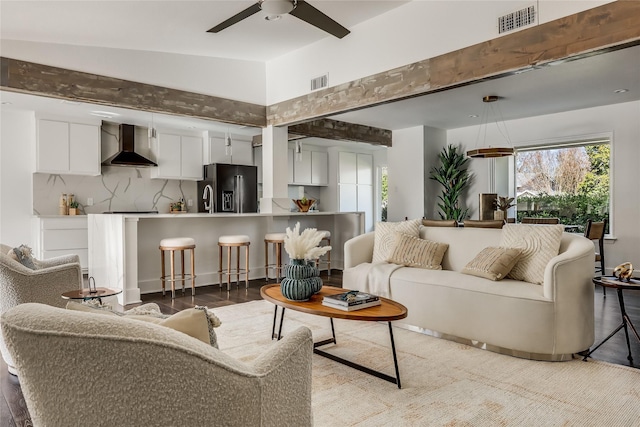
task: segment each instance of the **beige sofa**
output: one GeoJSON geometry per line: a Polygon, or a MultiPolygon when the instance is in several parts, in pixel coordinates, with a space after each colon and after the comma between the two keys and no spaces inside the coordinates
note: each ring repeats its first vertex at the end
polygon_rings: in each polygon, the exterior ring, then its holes
{"type": "Polygon", "coordinates": [[[12,308],[2,315],[2,333],[18,370],[22,390],[34,426],[286,426],[312,426],[311,389],[311,367],[313,343],[310,329],[302,327],[290,333],[251,363],[244,363],[201,341],[185,334],[159,325],[118,316],[109,316],[57,308],[41,304],[28,303],[12,308]]]}
{"type": "MultiPolygon", "coordinates": [[[[403,323],[435,333],[465,339],[491,350],[522,357],[545,360],[568,360],[571,355],[588,349],[594,343],[594,286],[591,280],[593,273],[593,244],[587,239],[576,234],[563,233],[559,253],[546,266],[542,285],[507,279],[495,281],[460,273],[463,269],[484,247],[500,245],[502,229],[420,227],[420,238],[450,244],[442,262],[443,271],[404,267],[394,270],[389,279],[390,297],[408,308],[408,316],[403,323]]],[[[345,267],[343,275],[343,287],[351,289],[359,289],[358,266],[363,263],[371,263],[375,238],[373,232],[355,237],[345,243],[345,267]]]]}

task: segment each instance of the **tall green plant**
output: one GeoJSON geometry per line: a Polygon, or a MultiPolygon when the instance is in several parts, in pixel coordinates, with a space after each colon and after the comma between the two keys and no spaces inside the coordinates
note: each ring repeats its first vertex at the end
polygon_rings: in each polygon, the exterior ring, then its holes
{"type": "Polygon", "coordinates": [[[454,219],[458,221],[462,221],[467,217],[468,209],[461,209],[459,203],[460,196],[467,186],[471,176],[465,166],[469,159],[455,147],[450,145],[443,148],[438,157],[440,163],[437,167],[433,167],[430,173],[430,178],[441,184],[444,188],[441,195],[437,197],[442,201],[437,205],[440,209],[439,216],[443,219],[454,219]]]}

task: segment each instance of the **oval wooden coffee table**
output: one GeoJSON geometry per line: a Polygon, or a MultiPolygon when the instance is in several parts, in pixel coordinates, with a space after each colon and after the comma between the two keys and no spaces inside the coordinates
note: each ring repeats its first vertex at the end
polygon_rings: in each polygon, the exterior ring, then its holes
{"type": "Polygon", "coordinates": [[[381,305],[353,311],[336,309],[322,305],[323,296],[347,292],[348,289],[327,286],[323,286],[320,292],[312,296],[309,301],[299,302],[288,300],[282,295],[279,284],[270,284],[262,287],[260,292],[263,299],[272,302],[275,306],[274,316],[272,328],[272,339],[280,339],[285,310],[289,309],[306,313],[330,318],[332,338],[314,343],[314,353],[333,360],[398,385],[401,389],[400,378],[391,321],[407,318],[407,308],[401,304],[392,300],[380,297],[381,305]],[[388,326],[396,378],[326,352],[317,348],[329,344],[336,344],[335,330],[333,322],[334,318],[351,320],[387,322],[388,326]],[[279,326],[277,335],[275,331],[278,314],[278,307],[282,307],[279,326]]]}

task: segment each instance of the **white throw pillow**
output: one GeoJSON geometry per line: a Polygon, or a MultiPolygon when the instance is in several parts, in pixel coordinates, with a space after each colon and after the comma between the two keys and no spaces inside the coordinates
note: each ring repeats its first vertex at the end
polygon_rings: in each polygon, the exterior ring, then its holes
{"type": "Polygon", "coordinates": [[[419,229],[421,225],[421,219],[414,219],[416,220],[411,220],[393,223],[394,222],[377,222],[375,228],[374,247],[372,261],[373,263],[386,262],[391,255],[395,245],[396,232],[405,234],[416,237],[419,237],[419,229]]]}
{"type": "Polygon", "coordinates": [[[513,268],[508,274],[507,277],[532,283],[542,284],[544,280],[544,274],[546,266],[552,258],[558,255],[564,226],[560,225],[525,224],[506,224],[502,230],[502,237],[500,246],[507,247],[518,248],[522,250],[522,254],[513,268]]]}
{"type": "Polygon", "coordinates": [[[447,243],[440,243],[400,233],[396,234],[396,243],[391,255],[386,262],[402,265],[409,267],[416,267],[425,269],[440,270],[442,269],[441,263],[445,253],[449,246],[447,243]]]}

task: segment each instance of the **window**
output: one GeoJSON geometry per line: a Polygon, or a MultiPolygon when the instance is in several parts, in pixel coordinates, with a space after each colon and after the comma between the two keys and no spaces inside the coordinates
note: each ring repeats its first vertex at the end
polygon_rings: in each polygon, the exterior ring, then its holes
{"type": "Polygon", "coordinates": [[[380,181],[380,189],[381,187],[380,195],[380,216],[379,220],[385,222],[387,221],[388,194],[388,175],[386,166],[379,167],[380,181]]]}
{"type": "Polygon", "coordinates": [[[609,220],[610,214],[610,138],[596,140],[580,141],[551,146],[529,147],[517,150],[515,159],[516,169],[516,183],[517,217],[518,223],[524,217],[559,217],[561,223],[567,225],[575,225],[575,231],[583,232],[588,219],[595,221],[609,220]]]}

